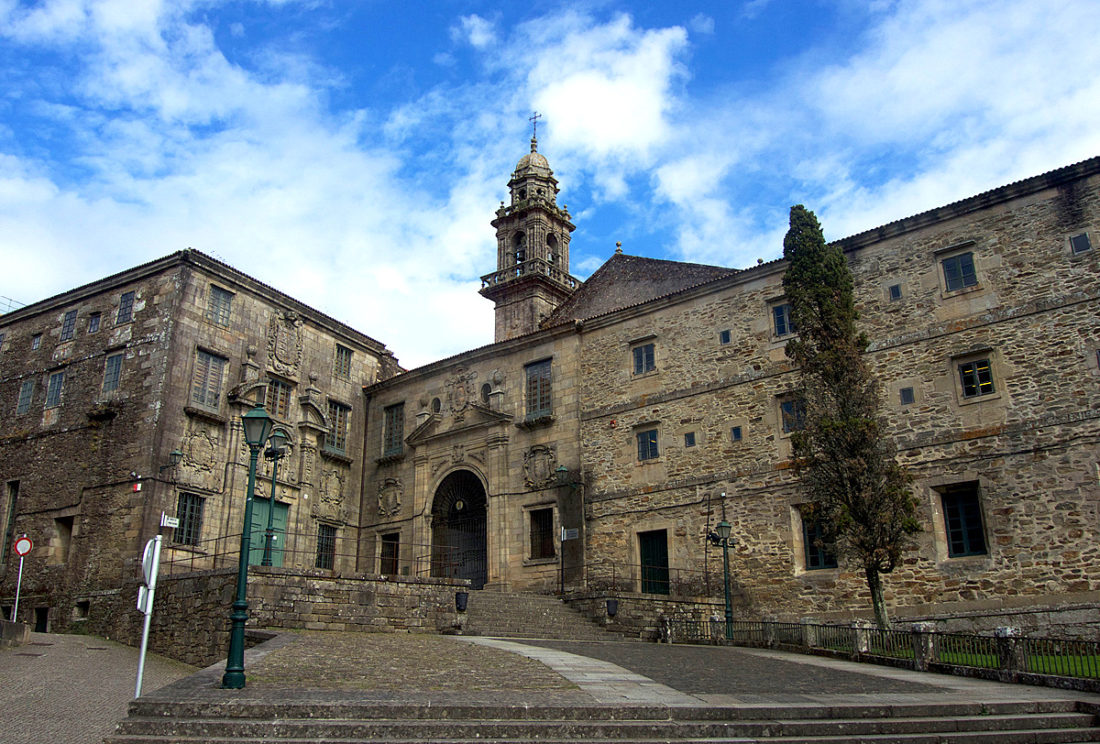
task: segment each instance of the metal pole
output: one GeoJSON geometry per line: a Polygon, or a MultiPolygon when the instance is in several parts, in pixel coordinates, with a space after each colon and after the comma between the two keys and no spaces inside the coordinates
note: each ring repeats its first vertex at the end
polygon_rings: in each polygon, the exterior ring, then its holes
{"type": "Polygon", "coordinates": [[[145,663],[153,608],[153,601],[159,570],[159,559],[162,541],[162,535],[158,534],[154,537],[153,554],[150,569],[150,574],[146,576],[147,596],[147,606],[143,611],[145,616],[140,650],[135,692],[135,699],[141,696],[145,663]]]}
{"type": "Polygon", "coordinates": [[[261,565],[266,566],[272,566],[273,517],[275,505],[276,478],[278,462],[281,457],[277,454],[272,456],[273,469],[272,472],[267,520],[267,524],[265,536],[265,546],[261,565]]]}
{"type": "Polygon", "coordinates": [[[246,600],[248,563],[250,548],[250,536],[257,461],[261,444],[254,447],[250,445],[250,460],[246,502],[240,549],[236,599],[233,604],[231,635],[226,670],[222,679],[222,689],[241,689],[245,687],[244,661],[244,636],[248,605],[246,600]]]}
{"type": "Polygon", "coordinates": [[[23,572],[24,556],[20,556],[20,560],[15,598],[11,618],[11,622],[17,622],[17,616],[20,596],[21,582],[23,572]]]}
{"type": "Polygon", "coordinates": [[[729,572],[729,538],[722,540],[724,564],[724,586],[725,608],[725,636],[727,640],[732,639],[732,610],[730,593],[729,572]]]}

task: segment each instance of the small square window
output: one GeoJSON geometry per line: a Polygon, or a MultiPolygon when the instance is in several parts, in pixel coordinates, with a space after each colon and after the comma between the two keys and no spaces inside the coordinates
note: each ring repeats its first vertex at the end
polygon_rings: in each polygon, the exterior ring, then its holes
{"type": "Polygon", "coordinates": [[[732,338],[730,330],[723,330],[719,332],[720,345],[727,345],[731,343],[732,338]]]}
{"type": "Polygon", "coordinates": [[[902,289],[900,284],[894,284],[889,286],[888,290],[889,294],[889,299],[892,301],[896,301],[902,299],[902,289]]]}
{"type": "Polygon", "coordinates": [[[638,461],[645,461],[659,458],[658,438],[657,437],[658,433],[656,429],[650,429],[636,433],[636,438],[638,450],[638,461]]]}
{"type": "Polygon", "coordinates": [[[634,375],[640,375],[655,370],[655,345],[651,343],[633,348],[634,375]]]}
{"type": "Polygon", "coordinates": [[[1090,237],[1088,233],[1081,233],[1070,237],[1070,245],[1073,254],[1078,254],[1086,252],[1092,249],[1090,237]]]}
{"type": "Polygon", "coordinates": [[[995,388],[989,359],[985,358],[958,364],[958,370],[961,386],[963,398],[974,398],[995,393],[995,388]]]}
{"type": "Polygon", "coordinates": [[[31,350],[38,350],[40,347],[42,334],[34,334],[31,339],[31,350]]]}
{"type": "Polygon", "coordinates": [[[796,333],[797,329],[791,317],[791,305],[787,303],[772,306],[773,324],[774,335],[777,337],[782,337],[796,333]]]}
{"type": "Polygon", "coordinates": [[[66,341],[72,339],[74,335],[77,312],[76,310],[70,310],[64,314],[64,318],[59,341],[66,341]]]}
{"type": "Polygon", "coordinates": [[[685,448],[695,447],[696,443],[695,432],[688,432],[684,434],[684,444],[685,448]]]}
{"type": "Polygon", "coordinates": [[[742,441],[743,435],[742,426],[733,426],[730,431],[731,437],[731,442],[738,442],[742,441]]]}
{"type": "Polygon", "coordinates": [[[900,389],[900,401],[902,405],[909,405],[914,403],[915,397],[914,388],[910,387],[904,387],[900,389]]]}
{"type": "Polygon", "coordinates": [[[89,316],[88,325],[88,333],[91,334],[97,333],[100,327],[101,319],[101,313],[95,312],[89,316]]]}
{"type": "Polygon", "coordinates": [[[118,312],[116,319],[116,324],[123,324],[132,321],[133,308],[135,293],[131,291],[121,294],[118,312]]]}
{"type": "Polygon", "coordinates": [[[941,263],[943,271],[946,291],[954,291],[977,285],[976,271],[972,252],[967,252],[942,259],[941,263]]]}

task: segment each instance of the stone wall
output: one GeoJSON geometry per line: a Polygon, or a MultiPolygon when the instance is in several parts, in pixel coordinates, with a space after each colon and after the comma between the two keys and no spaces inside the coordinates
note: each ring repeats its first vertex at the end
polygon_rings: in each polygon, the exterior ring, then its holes
{"type": "Polygon", "coordinates": [[[566,603],[574,609],[602,623],[606,629],[629,637],[652,641],[660,638],[663,618],[700,621],[723,616],[724,606],[722,602],[714,602],[703,599],[684,599],[655,597],[651,595],[611,592],[594,592],[571,595],[565,598],[566,603]],[[613,618],[608,615],[608,600],[617,601],[617,612],[613,618]]]}

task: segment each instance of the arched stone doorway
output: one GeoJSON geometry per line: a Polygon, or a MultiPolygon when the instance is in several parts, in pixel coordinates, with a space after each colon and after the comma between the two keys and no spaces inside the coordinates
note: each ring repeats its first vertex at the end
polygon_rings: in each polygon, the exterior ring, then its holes
{"type": "Polygon", "coordinates": [[[458,470],[446,476],[437,488],[432,507],[432,576],[470,579],[474,589],[481,589],[487,581],[487,501],[484,486],[475,474],[466,470],[458,470]]]}

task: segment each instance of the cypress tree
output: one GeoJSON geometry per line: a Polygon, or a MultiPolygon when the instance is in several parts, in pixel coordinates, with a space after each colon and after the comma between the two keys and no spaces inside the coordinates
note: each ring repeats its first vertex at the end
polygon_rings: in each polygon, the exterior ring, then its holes
{"type": "Polygon", "coordinates": [[[799,367],[800,381],[799,398],[804,411],[804,427],[792,434],[795,465],[802,489],[812,504],[811,515],[819,520],[827,542],[832,544],[838,555],[861,567],[866,579],[877,625],[886,629],[889,621],[883,597],[882,576],[893,571],[920,529],[906,471],[897,463],[894,449],[881,420],[879,388],[862,356],[868,345],[867,337],[858,331],[852,276],[841,249],[826,243],[814,213],[797,204],[790,210],[790,228],[784,240],[784,257],[788,263],[783,283],[798,337],[787,343],[786,353],[799,367]]]}

